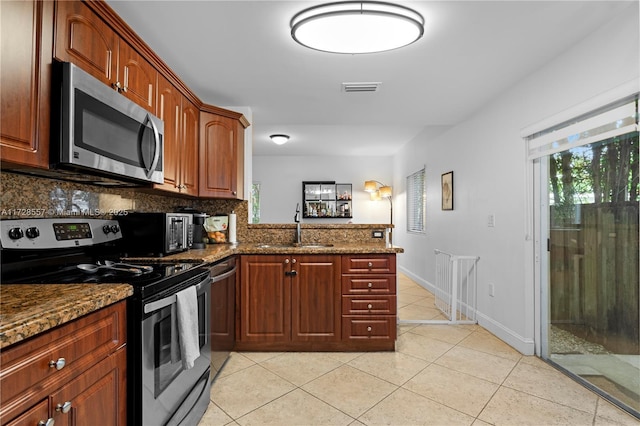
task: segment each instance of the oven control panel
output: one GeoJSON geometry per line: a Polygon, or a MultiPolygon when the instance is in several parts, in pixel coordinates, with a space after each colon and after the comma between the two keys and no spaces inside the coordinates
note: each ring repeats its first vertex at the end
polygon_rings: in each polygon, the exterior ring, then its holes
{"type": "Polygon", "coordinates": [[[49,249],[71,247],[88,246],[121,239],[122,234],[117,220],[74,218],[27,218],[23,219],[0,220],[0,245],[6,249],[49,249]]]}

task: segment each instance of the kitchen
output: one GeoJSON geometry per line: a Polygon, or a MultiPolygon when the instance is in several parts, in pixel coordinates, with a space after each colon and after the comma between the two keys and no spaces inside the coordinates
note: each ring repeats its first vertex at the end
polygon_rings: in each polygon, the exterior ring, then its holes
{"type": "MultiPolygon", "coordinates": [[[[533,64],[495,94],[475,99],[476,109],[467,111],[464,124],[433,125],[406,135],[395,126],[393,135],[408,141],[397,153],[377,156],[377,151],[384,152],[385,143],[380,143],[370,150],[355,152],[358,161],[322,154],[326,152],[341,153],[349,144],[337,139],[338,148],[323,149],[333,137],[321,133],[315,144],[319,150],[310,155],[294,151],[294,155],[260,155],[261,145],[270,144],[266,137],[271,133],[291,131],[283,128],[267,128],[259,135],[256,127],[261,120],[255,108],[242,110],[250,124],[246,135],[254,140],[245,144],[245,190],[248,194],[252,181],[261,183],[261,222],[287,224],[292,235],[295,204],[300,201],[300,182],[306,180],[333,180],[354,183],[354,213],[359,223],[388,223],[389,208],[386,204],[367,201],[368,195],[358,190],[365,180],[374,179],[390,184],[395,190],[394,243],[406,250],[398,259],[398,269],[421,283],[432,282],[433,248],[476,254],[482,258],[478,304],[481,325],[524,354],[533,354],[536,338],[532,273],[528,263],[533,243],[526,237],[526,176],[524,172],[522,129],[638,77],[637,13],[628,13],[624,7],[636,7],[632,3],[624,3],[608,17],[611,21],[599,21],[585,33],[576,34],[555,52],[533,64]],[[403,188],[406,176],[426,165],[427,236],[405,233],[403,188]],[[450,212],[440,210],[440,174],[455,170],[455,210],[450,212]],[[495,227],[486,227],[486,217],[495,213],[495,227]],[[488,296],[486,289],[489,282],[495,284],[495,296],[488,296]],[[601,60],[594,63],[588,59],[594,51],[601,60]],[[575,64],[585,62],[590,64],[577,70],[575,64]],[[620,64],[614,69],[605,64],[620,64]]],[[[2,208],[55,208],[72,205],[77,186],[65,182],[53,185],[49,180],[2,173],[2,208]],[[65,204],[54,204],[49,195],[56,190],[65,204]],[[35,200],[24,200],[27,193],[35,200]]],[[[107,189],[98,191],[106,209],[121,210],[152,207],[161,211],[171,211],[184,204],[184,199],[142,193],[126,189],[107,189]]],[[[208,212],[236,212],[239,218],[247,218],[249,213],[244,203],[231,200],[199,200],[192,205],[208,212]]],[[[473,63],[456,68],[461,72],[460,82],[469,80],[469,70],[480,66],[481,60],[473,63]]],[[[126,20],[146,40],[143,24],[135,24],[123,14],[126,20]]],[[[290,3],[292,12],[280,18],[286,26],[296,6],[290,3]]],[[[473,86],[484,86],[499,78],[472,82],[473,86]]],[[[461,96],[453,101],[459,107],[469,102],[461,96]]],[[[180,60],[170,64],[181,77],[180,60]]],[[[446,99],[445,95],[434,90],[431,98],[446,99]]],[[[247,239],[239,223],[239,241],[247,239]]],[[[79,189],[91,193],[97,192],[89,185],[79,189]]],[[[360,101],[354,101],[363,114],[367,112],[360,101]]],[[[226,106],[238,101],[222,98],[226,106]]],[[[349,123],[345,117],[342,122],[346,132],[349,123]]],[[[201,96],[200,88],[189,86],[201,96]]],[[[360,137],[373,140],[371,133],[360,137]]],[[[383,82],[381,94],[389,87],[383,82]]],[[[290,150],[296,146],[292,137],[290,150]]]]}

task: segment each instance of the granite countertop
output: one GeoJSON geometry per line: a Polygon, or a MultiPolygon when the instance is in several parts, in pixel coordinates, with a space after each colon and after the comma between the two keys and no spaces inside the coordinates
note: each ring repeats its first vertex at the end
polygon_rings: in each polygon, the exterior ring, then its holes
{"type": "MultiPolygon", "coordinates": [[[[0,285],[0,349],[16,343],[124,299],[133,295],[133,287],[127,284],[18,284],[14,285],[0,285]]],[[[133,257],[126,259],[132,262],[136,260],[167,262],[183,262],[212,263],[232,255],[245,254],[350,254],[401,253],[405,251],[400,247],[381,244],[355,244],[339,243],[326,247],[311,247],[276,244],[242,243],[244,244],[209,244],[203,249],[194,249],[161,258],[133,257]]]]}
{"type": "Polygon", "coordinates": [[[0,349],[21,341],[60,325],[127,298],[133,294],[132,286],[125,284],[25,284],[9,285],[3,284],[0,288],[0,349]]]}
{"type": "Polygon", "coordinates": [[[232,255],[245,254],[368,254],[403,253],[404,251],[401,247],[395,246],[387,246],[383,244],[353,244],[341,243],[333,244],[329,247],[303,246],[296,247],[292,245],[273,244],[265,243],[242,243],[238,244],[209,244],[203,249],[194,249],[160,258],[132,257],[127,258],[127,261],[135,262],[135,260],[154,261],[198,262],[209,263],[215,262],[232,255]]]}

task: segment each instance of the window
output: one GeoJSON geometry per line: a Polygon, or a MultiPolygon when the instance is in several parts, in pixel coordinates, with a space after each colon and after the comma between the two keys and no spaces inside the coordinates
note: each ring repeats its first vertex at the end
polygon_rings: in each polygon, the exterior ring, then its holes
{"type": "Polygon", "coordinates": [[[260,223],[260,189],[261,183],[257,182],[252,183],[250,198],[251,222],[249,223],[256,224],[260,223]]]}
{"type": "Polygon", "coordinates": [[[425,168],[422,168],[421,170],[407,177],[407,232],[425,233],[426,223],[426,197],[425,174],[425,168]]]}

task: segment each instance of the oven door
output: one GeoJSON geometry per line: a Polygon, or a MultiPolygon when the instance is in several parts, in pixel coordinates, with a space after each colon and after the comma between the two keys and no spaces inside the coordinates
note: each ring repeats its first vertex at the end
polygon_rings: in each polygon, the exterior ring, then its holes
{"type": "Polygon", "coordinates": [[[177,332],[177,313],[176,292],[154,301],[143,304],[144,317],[142,323],[142,405],[142,425],[156,425],[187,424],[192,423],[190,419],[199,419],[204,413],[209,401],[210,367],[210,278],[207,274],[205,279],[196,285],[198,304],[198,317],[200,357],[196,359],[194,367],[186,370],[183,368],[177,332]]]}

